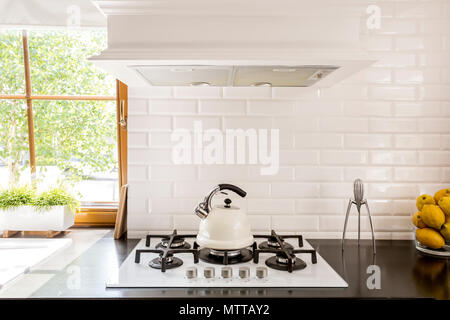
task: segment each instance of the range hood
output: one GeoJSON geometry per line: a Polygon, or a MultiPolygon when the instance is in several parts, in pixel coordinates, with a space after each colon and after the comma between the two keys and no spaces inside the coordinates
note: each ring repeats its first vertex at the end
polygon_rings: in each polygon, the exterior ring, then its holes
{"type": "Polygon", "coordinates": [[[375,61],[360,49],[360,28],[366,24],[361,22],[367,17],[365,10],[367,5],[365,0],[348,0],[344,1],[324,0],[309,1],[305,0],[193,0],[111,0],[107,1],[93,1],[108,18],[108,48],[99,55],[89,59],[128,85],[177,86],[261,86],[284,87],[328,87],[357,72],[375,61]]]}

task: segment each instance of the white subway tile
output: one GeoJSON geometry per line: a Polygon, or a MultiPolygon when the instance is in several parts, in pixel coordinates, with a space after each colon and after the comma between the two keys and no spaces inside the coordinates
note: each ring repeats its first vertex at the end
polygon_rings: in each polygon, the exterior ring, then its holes
{"type": "Polygon", "coordinates": [[[196,207],[199,202],[201,198],[184,199],[176,198],[170,198],[158,197],[160,198],[153,197],[149,202],[148,206],[153,214],[160,214],[181,215],[192,214],[192,210],[196,207]]]}
{"type": "Polygon", "coordinates": [[[434,168],[412,167],[406,168],[395,168],[395,181],[406,182],[440,182],[441,178],[441,168],[434,168]]]}
{"type": "Polygon", "coordinates": [[[309,100],[313,100],[318,99],[317,89],[315,88],[301,87],[275,87],[277,88],[272,88],[272,97],[275,99],[290,99],[309,100]]]}
{"type": "Polygon", "coordinates": [[[319,151],[298,151],[284,150],[280,150],[279,156],[280,156],[279,160],[281,165],[298,165],[319,164],[319,151]]]}
{"type": "Polygon", "coordinates": [[[367,151],[321,151],[320,158],[320,163],[330,165],[356,165],[363,164],[367,163],[367,151]]]}
{"type": "Polygon", "coordinates": [[[344,199],[297,199],[295,202],[295,211],[297,214],[318,215],[338,214],[342,215],[344,212],[344,199]]]}
{"type": "Polygon", "coordinates": [[[129,164],[173,164],[172,157],[172,149],[138,149],[128,148],[128,160],[129,164]]]}
{"type": "Polygon", "coordinates": [[[128,127],[129,131],[152,130],[171,130],[172,126],[172,120],[170,116],[131,116],[131,114],[128,118],[128,127]]]}
{"type": "Polygon", "coordinates": [[[320,186],[320,197],[323,198],[348,198],[353,195],[353,182],[342,182],[338,183],[321,183],[320,186]]]}
{"type": "Polygon", "coordinates": [[[407,51],[430,50],[442,50],[442,42],[440,36],[436,35],[432,36],[423,37],[425,36],[397,37],[395,40],[396,45],[395,46],[396,50],[401,51],[407,51]]]}
{"type": "Polygon", "coordinates": [[[172,132],[151,132],[150,135],[150,145],[153,147],[168,147],[172,146],[175,142],[172,142],[171,139],[172,132]]]}
{"type": "Polygon", "coordinates": [[[417,165],[417,151],[384,151],[379,151],[370,151],[371,164],[382,165],[417,165]]]}
{"type": "Polygon", "coordinates": [[[204,165],[199,168],[199,180],[219,180],[238,181],[243,178],[247,176],[248,167],[243,165],[204,165]]]}
{"type": "Polygon", "coordinates": [[[134,182],[130,183],[129,182],[128,198],[142,198],[163,197],[172,197],[172,182],[134,182]]]}
{"type": "Polygon", "coordinates": [[[447,19],[427,19],[425,20],[421,20],[419,21],[420,29],[420,33],[425,34],[435,35],[438,34],[450,34],[450,21],[447,19]]]}
{"type": "Polygon", "coordinates": [[[368,198],[391,199],[398,199],[400,198],[415,199],[419,193],[418,192],[418,187],[414,184],[392,184],[394,183],[383,184],[371,183],[368,187],[369,192],[368,193],[368,198]]]}
{"type": "Polygon", "coordinates": [[[200,100],[200,114],[235,114],[244,115],[246,112],[246,100],[200,100]]]}
{"type": "Polygon", "coordinates": [[[168,100],[150,100],[150,114],[167,114],[171,115],[176,114],[193,114],[197,113],[197,100],[189,100],[172,99],[168,100]]]}
{"type": "Polygon", "coordinates": [[[174,215],[173,220],[174,228],[180,231],[184,230],[188,231],[193,230],[191,231],[198,230],[199,226],[200,220],[196,215],[190,214],[188,215],[174,215]]]}
{"type": "Polygon", "coordinates": [[[219,181],[214,181],[212,180],[207,182],[205,181],[198,181],[194,180],[189,182],[177,181],[174,182],[174,197],[179,198],[195,198],[199,200],[203,199],[212,189],[219,181]]]}
{"type": "MultiPolygon", "coordinates": [[[[450,149],[450,135],[441,135],[441,147],[444,149],[448,149],[446,150],[450,149]]],[[[439,140],[438,136],[434,136],[437,137],[439,140]]],[[[437,141],[432,140],[435,142],[437,141]]],[[[436,149],[439,148],[438,146],[436,149]]]]}
{"type": "Polygon", "coordinates": [[[319,166],[315,167],[299,167],[295,168],[295,180],[298,181],[324,182],[327,181],[342,181],[343,177],[343,169],[339,167],[326,167],[319,166]]]}
{"type": "Polygon", "coordinates": [[[270,233],[271,227],[271,216],[269,215],[249,215],[248,217],[252,232],[264,231],[264,233],[270,233]]]}
{"type": "MultiPolygon", "coordinates": [[[[345,218],[342,216],[320,216],[319,231],[338,231],[342,232],[344,224],[345,218]]],[[[347,226],[347,231],[352,232],[357,231],[358,227],[358,223],[357,216],[353,213],[349,218],[347,226]]],[[[361,218],[361,231],[369,231],[370,229],[368,219],[366,216],[362,215],[361,218]]],[[[348,237],[346,233],[346,238],[348,237]]]]}
{"type": "Polygon", "coordinates": [[[128,168],[128,180],[129,182],[138,181],[147,181],[149,178],[149,169],[147,165],[130,165],[128,168]]]}
{"type": "Polygon", "coordinates": [[[299,133],[295,133],[295,148],[300,149],[341,149],[343,145],[343,134],[317,134],[299,133]]]}
{"type": "Polygon", "coordinates": [[[423,151],[419,152],[419,164],[423,165],[436,166],[448,166],[450,162],[450,151],[423,151]]]}
{"type": "Polygon", "coordinates": [[[214,98],[212,99],[222,98],[222,87],[174,87],[174,94],[175,98],[186,98],[201,99],[214,98]]]}
{"type": "Polygon", "coordinates": [[[131,198],[128,194],[127,203],[127,211],[129,216],[148,214],[147,202],[145,197],[131,198]]]}
{"type": "Polygon", "coordinates": [[[392,177],[392,168],[386,167],[347,167],[344,169],[345,175],[345,181],[353,181],[358,178],[362,179],[364,181],[391,181],[392,177]]]}
{"type": "Polygon", "coordinates": [[[253,114],[258,115],[292,115],[294,112],[294,101],[267,100],[251,100],[248,104],[249,115],[253,114]]]}
{"type": "Polygon", "coordinates": [[[150,145],[149,144],[148,132],[129,132],[128,135],[128,146],[132,148],[146,148],[150,145]]]}
{"type": "Polygon", "coordinates": [[[419,132],[432,133],[450,133],[450,119],[442,118],[424,118],[418,120],[419,132]]]}
{"type": "MultiPolygon", "coordinates": [[[[439,102],[403,102],[401,103],[395,103],[394,108],[394,112],[395,116],[404,117],[427,117],[440,116],[441,112],[441,108],[439,102]]],[[[420,126],[420,120],[419,121],[419,128],[420,126]]]]}
{"type": "Polygon", "coordinates": [[[417,211],[415,200],[393,200],[393,202],[392,211],[393,215],[397,215],[410,216],[417,211]]]}
{"type": "Polygon", "coordinates": [[[446,182],[450,181],[450,168],[442,168],[442,173],[441,180],[442,182],[446,182]]]}
{"type": "Polygon", "coordinates": [[[155,165],[151,165],[152,175],[152,181],[172,181],[195,180],[197,177],[197,167],[190,165],[173,165],[167,166],[155,165]]]}
{"type": "Polygon", "coordinates": [[[434,1],[417,3],[409,2],[396,2],[396,12],[395,16],[398,18],[437,18],[441,17],[443,12],[442,7],[442,2],[438,1],[434,1]]]}
{"type": "Polygon", "coordinates": [[[393,41],[392,37],[388,36],[378,35],[370,34],[372,35],[367,35],[361,36],[361,41],[360,39],[361,47],[364,49],[370,51],[391,51],[393,47],[393,41]]]}
{"type": "Polygon", "coordinates": [[[421,69],[403,69],[395,70],[395,82],[399,84],[412,84],[433,83],[440,83],[441,73],[440,69],[436,68],[429,68],[427,69],[423,68],[421,69]]]}
{"type": "Polygon", "coordinates": [[[272,126],[272,122],[271,118],[265,117],[224,117],[224,128],[227,129],[270,129],[272,126]]]}
{"type": "Polygon", "coordinates": [[[128,102],[128,114],[129,116],[134,115],[147,115],[148,113],[148,101],[145,99],[129,99],[128,102]]]}
{"type": "MultiPolygon", "coordinates": [[[[419,99],[424,100],[450,100],[450,85],[426,85],[419,88],[419,99]]],[[[449,54],[449,58],[450,60],[450,56],[449,54]]]]}
{"type": "Polygon", "coordinates": [[[142,214],[138,214],[134,215],[128,215],[127,222],[127,226],[129,230],[138,231],[165,231],[173,229],[173,217],[169,215],[164,215],[142,214]]]}
{"type": "Polygon", "coordinates": [[[368,120],[365,118],[359,118],[337,117],[330,117],[328,118],[324,117],[319,119],[320,130],[324,132],[367,132],[368,128],[368,120]]]}
{"type": "Polygon", "coordinates": [[[350,149],[377,149],[390,148],[391,146],[392,136],[389,134],[346,134],[344,138],[344,144],[345,148],[350,149]]]}
{"type": "Polygon", "coordinates": [[[413,225],[412,225],[410,217],[374,217],[373,220],[374,229],[378,232],[383,231],[391,231],[389,232],[398,231],[409,231],[413,230],[413,225]]]}
{"type": "Polygon", "coordinates": [[[248,199],[247,204],[247,209],[249,214],[293,214],[295,210],[295,199],[248,199]]]}
{"type": "Polygon", "coordinates": [[[394,135],[395,141],[395,148],[398,149],[440,149],[440,139],[439,135],[407,134],[394,135]]]}
{"type": "Polygon", "coordinates": [[[273,198],[313,198],[319,196],[319,185],[314,183],[272,183],[272,187],[271,192],[273,198]]]}
{"type": "Polygon", "coordinates": [[[303,101],[297,101],[295,105],[296,113],[297,115],[302,117],[307,116],[342,116],[342,104],[339,102],[325,102],[303,101]]]}
{"type": "Polygon", "coordinates": [[[344,102],[344,114],[348,116],[355,116],[359,117],[368,116],[391,116],[391,102],[362,102],[360,101],[356,102],[354,101],[344,102]]]}
{"type": "Polygon", "coordinates": [[[369,98],[376,100],[415,100],[416,96],[416,87],[410,87],[402,86],[404,87],[396,86],[384,86],[382,87],[369,87],[369,98]]]}
{"type": "Polygon", "coordinates": [[[270,197],[271,192],[271,188],[270,183],[265,183],[257,182],[253,183],[247,182],[239,182],[238,186],[240,187],[247,192],[247,198],[261,198],[270,197]]]}
{"type": "Polygon", "coordinates": [[[200,123],[203,130],[210,129],[219,129],[219,131],[222,127],[221,118],[219,117],[208,117],[204,116],[200,117],[189,117],[179,116],[174,118],[174,128],[177,129],[182,129],[193,130],[194,128],[194,124],[196,123],[200,123]]]}
{"type": "Polygon", "coordinates": [[[336,84],[336,85],[329,87],[321,89],[321,99],[328,100],[342,99],[355,100],[363,100],[367,99],[367,87],[363,85],[359,84],[355,85],[340,84],[336,84]]]}
{"type": "Polygon", "coordinates": [[[394,133],[413,132],[417,132],[417,123],[415,119],[404,119],[382,118],[374,118],[369,120],[369,132],[390,132],[394,133]]]}
{"type": "MultiPolygon", "coordinates": [[[[445,68],[441,70],[442,74],[442,82],[446,84],[449,84],[450,82],[450,68],[445,68]]],[[[450,44],[449,43],[449,48],[450,46],[450,44]]],[[[450,43],[450,39],[449,42],[450,43]]],[[[450,51],[450,47],[449,49],[450,51]]]]}
{"type": "Polygon", "coordinates": [[[377,60],[372,66],[372,67],[395,68],[411,67],[415,66],[416,62],[416,55],[413,53],[398,53],[390,52],[388,53],[377,53],[374,55],[377,60]]]}
{"type": "Polygon", "coordinates": [[[149,98],[153,99],[164,98],[171,98],[173,95],[173,88],[171,87],[148,86],[144,87],[140,87],[130,86],[128,89],[128,97],[132,99],[137,98],[149,98]]]}
{"type": "Polygon", "coordinates": [[[279,147],[282,149],[293,149],[294,147],[294,136],[295,138],[294,130],[290,128],[285,128],[287,129],[281,128],[276,128],[280,130],[278,131],[279,135],[279,147]]]}
{"type": "Polygon", "coordinates": [[[450,52],[442,52],[444,53],[438,52],[439,53],[431,52],[425,52],[427,53],[420,54],[419,57],[419,65],[422,67],[446,67],[450,66],[450,52]]]}
{"type": "Polygon", "coordinates": [[[252,166],[248,167],[248,180],[251,181],[266,181],[270,182],[275,181],[293,181],[294,177],[294,170],[293,168],[285,167],[280,167],[277,173],[273,175],[262,175],[261,172],[261,168],[266,167],[264,166],[252,166]]]}
{"type": "Polygon", "coordinates": [[[286,129],[294,129],[299,132],[312,132],[317,131],[318,127],[318,122],[317,118],[313,117],[306,117],[295,116],[291,117],[277,117],[273,118],[273,128],[286,129]]]}
{"type": "Polygon", "coordinates": [[[232,99],[260,99],[271,98],[272,94],[272,91],[270,87],[227,87],[223,88],[223,97],[227,99],[229,98],[232,99]]]}
{"type": "Polygon", "coordinates": [[[407,20],[391,18],[383,18],[380,26],[381,28],[376,32],[380,34],[393,35],[405,35],[412,34],[416,33],[417,29],[417,24],[415,20],[407,20]]]}
{"type": "Polygon", "coordinates": [[[393,213],[394,204],[394,200],[375,200],[369,199],[368,202],[369,207],[372,216],[377,215],[381,216],[392,215],[393,213]]]}
{"type": "Polygon", "coordinates": [[[319,223],[319,216],[305,216],[272,216],[272,225],[273,229],[283,231],[299,232],[310,231],[318,231],[319,223]]]}

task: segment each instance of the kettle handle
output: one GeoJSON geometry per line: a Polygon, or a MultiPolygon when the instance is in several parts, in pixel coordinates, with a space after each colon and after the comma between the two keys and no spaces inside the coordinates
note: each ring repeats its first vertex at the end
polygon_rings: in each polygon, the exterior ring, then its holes
{"type": "Polygon", "coordinates": [[[247,193],[245,191],[238,187],[234,185],[230,184],[219,184],[219,189],[220,191],[225,190],[230,190],[238,194],[239,196],[244,197],[245,197],[247,193]]]}

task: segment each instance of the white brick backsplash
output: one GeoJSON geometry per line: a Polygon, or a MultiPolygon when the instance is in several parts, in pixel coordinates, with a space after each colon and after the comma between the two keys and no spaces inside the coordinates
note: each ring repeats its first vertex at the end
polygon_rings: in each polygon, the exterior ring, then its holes
{"type": "Polygon", "coordinates": [[[395,168],[395,180],[402,182],[439,182],[441,179],[441,168],[431,168],[411,167],[406,168],[395,168]]]}
{"type": "Polygon", "coordinates": [[[231,99],[264,99],[271,98],[272,94],[272,91],[270,87],[224,87],[223,90],[223,97],[226,99],[230,98],[231,99]]]}
{"type": "Polygon", "coordinates": [[[271,101],[263,100],[255,100],[250,102],[249,100],[248,111],[250,115],[256,114],[254,115],[290,115],[294,114],[294,102],[290,101],[280,101],[275,100],[271,101]]]}
{"type": "Polygon", "coordinates": [[[341,149],[343,145],[343,135],[339,134],[315,134],[299,133],[295,133],[295,147],[298,149],[341,149]]]}
{"type": "Polygon", "coordinates": [[[353,181],[357,178],[370,182],[375,181],[390,181],[392,178],[392,168],[386,167],[346,167],[344,170],[345,177],[345,181],[353,181]]]}
{"type": "Polygon", "coordinates": [[[406,132],[413,132],[417,131],[417,124],[416,120],[412,119],[402,119],[380,118],[369,119],[369,132],[393,132],[397,133],[406,132]]]}
{"type": "Polygon", "coordinates": [[[400,149],[440,149],[440,139],[439,135],[427,135],[409,134],[405,135],[403,134],[395,135],[395,148],[400,149]]]}
{"type": "Polygon", "coordinates": [[[295,168],[295,177],[296,181],[321,181],[319,182],[326,181],[342,181],[343,177],[343,168],[339,167],[326,167],[320,166],[318,167],[299,167],[295,168]]]}
{"type": "Polygon", "coordinates": [[[209,98],[222,98],[222,88],[218,87],[174,87],[174,94],[175,98],[191,98],[195,99],[204,98],[204,99],[209,98]]]}
{"type": "Polygon", "coordinates": [[[419,164],[421,165],[438,166],[448,166],[450,162],[450,151],[423,151],[419,152],[419,164]]]}
{"type": "Polygon", "coordinates": [[[388,134],[347,134],[344,138],[344,144],[345,148],[352,149],[369,149],[390,148],[391,146],[392,136],[388,134]]]}
{"type": "Polygon", "coordinates": [[[363,151],[321,151],[320,158],[320,163],[330,165],[358,165],[367,163],[367,152],[363,151]]]}
{"type": "Polygon", "coordinates": [[[129,132],[128,135],[128,143],[129,147],[134,148],[146,148],[150,145],[149,144],[148,132],[129,132]]]}
{"type": "Polygon", "coordinates": [[[318,231],[319,223],[319,216],[272,216],[272,227],[277,230],[296,232],[313,231],[318,231]]]}
{"type": "MultiPolygon", "coordinates": [[[[230,192],[234,204],[248,211],[253,232],[266,233],[272,228],[281,233],[301,233],[310,238],[325,237],[340,238],[348,199],[353,196],[353,180],[360,177],[364,182],[365,191],[374,219],[376,237],[387,239],[413,239],[410,216],[415,210],[415,199],[421,193],[432,194],[449,185],[450,173],[450,1],[386,0],[375,3],[381,8],[381,29],[368,31],[363,18],[359,36],[361,48],[376,62],[357,73],[330,87],[299,87],[128,87],[128,182],[130,186],[128,202],[128,226],[130,235],[152,231],[168,231],[172,229],[195,232],[200,221],[191,211],[217,183],[234,183],[248,192],[244,199],[230,192]],[[175,165],[172,160],[172,131],[179,128],[192,129],[194,121],[201,121],[204,129],[214,128],[224,132],[228,129],[280,129],[279,171],[274,175],[262,175],[260,164],[208,164],[175,165]]],[[[352,208],[348,238],[356,238],[356,211],[352,208]]],[[[370,238],[367,216],[363,208],[363,238],[370,238]]],[[[214,204],[224,200],[224,195],[216,195],[214,204]]]]}
{"type": "Polygon", "coordinates": [[[319,120],[320,126],[320,130],[324,132],[367,132],[368,128],[368,120],[364,118],[353,118],[353,119],[346,117],[331,117],[329,118],[322,118],[319,120]]]}
{"type": "Polygon", "coordinates": [[[128,125],[130,132],[137,130],[139,131],[144,130],[172,130],[172,121],[171,117],[167,116],[131,116],[131,114],[128,118],[128,125]]]}
{"type": "Polygon", "coordinates": [[[417,164],[417,151],[370,151],[370,163],[377,165],[413,165],[417,164]]]}
{"type": "Polygon", "coordinates": [[[197,100],[178,100],[173,99],[169,100],[151,100],[149,109],[151,114],[193,114],[197,113],[197,100]]]}
{"type": "Polygon", "coordinates": [[[128,114],[129,116],[134,115],[147,115],[148,113],[148,100],[146,99],[129,99],[128,102],[128,114]]]}
{"type": "Polygon", "coordinates": [[[200,114],[233,114],[244,115],[246,112],[246,100],[200,100],[200,114]]]}
{"type": "Polygon", "coordinates": [[[276,215],[281,214],[293,214],[295,210],[295,199],[247,199],[247,209],[249,214],[272,214],[276,215]]]}

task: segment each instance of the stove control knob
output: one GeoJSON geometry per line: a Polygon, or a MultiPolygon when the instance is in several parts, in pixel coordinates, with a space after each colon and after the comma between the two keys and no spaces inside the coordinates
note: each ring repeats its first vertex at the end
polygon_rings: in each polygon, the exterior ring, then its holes
{"type": "Polygon", "coordinates": [[[232,278],[232,268],[230,267],[222,267],[221,272],[222,278],[228,279],[226,278],[232,278]]]}
{"type": "Polygon", "coordinates": [[[239,277],[242,279],[246,279],[250,277],[250,268],[246,266],[242,267],[240,267],[239,270],[239,277]]]}
{"type": "Polygon", "coordinates": [[[192,279],[197,278],[197,268],[195,267],[190,267],[186,269],[186,276],[188,279],[192,279]]]}
{"type": "Polygon", "coordinates": [[[204,270],[204,277],[208,279],[211,279],[215,277],[215,268],[213,267],[205,267],[204,270]]]}
{"type": "Polygon", "coordinates": [[[265,267],[257,267],[256,270],[256,277],[260,279],[263,279],[267,277],[268,273],[268,269],[265,267]]]}

